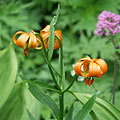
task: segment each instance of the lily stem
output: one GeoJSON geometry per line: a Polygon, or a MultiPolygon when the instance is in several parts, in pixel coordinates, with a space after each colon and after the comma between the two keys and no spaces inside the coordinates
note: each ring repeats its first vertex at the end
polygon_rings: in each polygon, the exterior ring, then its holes
{"type": "Polygon", "coordinates": [[[59,41],[60,46],[59,53],[59,64],[60,62],[59,66],[59,70],[61,77],[59,77],[59,82],[61,90],[63,89],[63,51],[62,44],[61,40],[59,36],[55,35],[55,38],[56,36],[59,41]]]}
{"type": "Polygon", "coordinates": [[[59,95],[59,99],[60,111],[60,120],[63,120],[64,110],[64,93],[62,91],[59,95]]]}

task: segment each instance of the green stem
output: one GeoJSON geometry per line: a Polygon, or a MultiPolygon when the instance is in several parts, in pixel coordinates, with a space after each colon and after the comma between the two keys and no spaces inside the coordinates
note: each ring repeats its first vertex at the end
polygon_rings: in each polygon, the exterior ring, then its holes
{"type": "Polygon", "coordinates": [[[70,84],[63,92],[64,94],[66,92],[70,89],[77,78],[78,77],[75,73],[75,75],[72,80],[70,84]]]}
{"type": "Polygon", "coordinates": [[[64,94],[62,90],[63,90],[63,52],[62,43],[60,37],[56,35],[55,38],[56,36],[59,41],[60,46],[59,53],[59,60],[60,60],[59,64],[60,62],[59,66],[60,76],[61,74],[62,78],[59,77],[59,85],[61,89],[61,94],[59,94],[59,98],[60,110],[60,120],[63,120],[64,110],[64,94]]]}
{"type": "Polygon", "coordinates": [[[59,100],[60,104],[59,102],[60,106],[60,120],[63,120],[64,110],[64,93],[62,91],[60,95],[59,93],[59,100]]]}
{"type": "Polygon", "coordinates": [[[63,89],[63,51],[62,44],[61,40],[59,36],[55,35],[55,38],[56,36],[59,41],[60,45],[59,55],[60,53],[59,58],[60,62],[59,69],[61,77],[59,77],[59,82],[61,90],[63,89]]]}
{"type": "Polygon", "coordinates": [[[33,33],[39,36],[43,45],[43,51],[45,59],[48,65],[48,67],[50,71],[52,77],[57,88],[60,89],[59,85],[58,84],[56,79],[52,70],[53,69],[59,76],[61,76],[54,68],[50,63],[47,56],[47,52],[45,47],[44,42],[40,34],[35,32],[33,33]],[[52,68],[52,69],[51,69],[51,68],[52,68]]]}

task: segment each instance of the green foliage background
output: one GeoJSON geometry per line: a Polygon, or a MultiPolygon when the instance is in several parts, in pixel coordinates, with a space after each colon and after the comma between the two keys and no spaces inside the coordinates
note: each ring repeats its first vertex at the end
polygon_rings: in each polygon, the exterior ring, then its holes
{"type": "MultiPolygon", "coordinates": [[[[106,99],[111,102],[112,96],[113,75],[114,53],[114,49],[111,41],[103,38],[99,37],[93,35],[93,31],[96,29],[97,17],[102,10],[106,10],[120,14],[120,1],[118,0],[58,0],[4,0],[0,0],[0,50],[6,48],[12,40],[12,37],[16,31],[20,31],[21,30],[26,32],[30,32],[32,30],[39,32],[43,28],[50,23],[57,7],[59,2],[61,6],[60,15],[56,27],[57,30],[62,30],[63,38],[64,59],[65,65],[66,77],[67,81],[65,81],[65,87],[71,81],[72,77],[70,72],[73,70],[72,64],[75,64],[77,60],[86,55],[88,55],[95,58],[100,57],[106,60],[108,64],[108,71],[106,75],[101,78],[95,80],[94,84],[90,87],[86,86],[84,82],[76,81],[72,89],[73,91],[78,92],[93,93],[98,90],[101,92],[99,96],[106,99]]],[[[16,81],[20,83],[21,79],[30,80],[40,80],[45,81],[52,84],[52,80],[46,65],[41,51],[34,50],[30,49],[29,56],[25,57],[23,55],[23,49],[19,48],[14,45],[17,57],[18,63],[18,76],[16,81]]],[[[51,110],[43,105],[38,103],[38,101],[34,99],[34,97],[29,93],[26,97],[27,101],[27,105],[29,109],[33,114],[36,120],[39,120],[39,118],[47,120],[53,120],[53,118],[51,110]],[[31,105],[29,101],[32,101],[32,107],[31,105]],[[31,100],[27,100],[30,98],[31,100]]],[[[119,98],[120,100],[120,83],[119,70],[117,77],[116,100],[116,105],[120,110],[119,98]]],[[[65,109],[67,112],[74,99],[72,96],[67,95],[65,98],[65,109]]],[[[58,50],[55,50],[53,58],[52,63],[57,69],[58,67],[58,50]]],[[[75,114],[81,107],[81,106],[76,103],[75,106],[75,114]]],[[[50,92],[48,92],[55,101],[59,101],[58,100],[55,95],[50,92]]],[[[19,92],[19,87],[15,86],[12,96],[15,96],[15,90],[19,92]]],[[[26,120],[28,116],[24,113],[22,120],[26,120]]],[[[116,39],[117,43],[120,44],[119,35],[116,39]]],[[[88,114],[86,120],[93,120],[88,114]]],[[[18,93],[18,98],[16,95],[16,99],[22,99],[18,93]]],[[[24,110],[24,99],[21,104],[22,104],[24,110]]],[[[21,85],[22,89],[25,89],[24,86],[21,85]]],[[[18,102],[17,106],[21,105],[18,102]]],[[[29,91],[26,90],[25,94],[29,91]]],[[[15,103],[12,105],[15,106],[15,103]]]]}

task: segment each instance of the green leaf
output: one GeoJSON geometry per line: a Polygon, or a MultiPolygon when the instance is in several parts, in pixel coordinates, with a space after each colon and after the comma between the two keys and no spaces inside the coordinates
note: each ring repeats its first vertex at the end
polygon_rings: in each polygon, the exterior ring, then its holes
{"type": "MultiPolygon", "coordinates": [[[[119,110],[113,105],[107,101],[103,99],[97,97],[92,109],[92,110],[96,115],[96,117],[100,120],[119,120],[120,116],[120,110],[119,110]]],[[[86,103],[91,96],[91,94],[76,93],[73,93],[73,94],[78,100],[84,104],[86,103]]]]}
{"type": "Polygon", "coordinates": [[[54,91],[59,93],[59,91],[57,90],[52,86],[45,82],[37,80],[33,81],[31,82],[32,81],[27,81],[29,82],[32,84],[39,86],[38,87],[50,90],[54,91]]]}
{"type": "Polygon", "coordinates": [[[2,51],[0,51],[0,109],[4,103],[7,99],[13,87],[15,80],[17,72],[17,61],[15,53],[11,45],[8,47],[8,48],[2,51]]]}
{"type": "Polygon", "coordinates": [[[25,84],[21,83],[23,84],[20,83],[20,84],[15,85],[10,95],[5,103],[0,110],[0,119],[3,120],[21,120],[23,114],[25,110],[25,104],[26,106],[24,98],[25,88],[26,88],[25,84]]]}
{"type": "Polygon", "coordinates": [[[56,13],[56,16],[54,16],[50,24],[50,33],[49,40],[49,44],[48,51],[49,49],[48,54],[48,60],[50,61],[52,57],[54,48],[54,33],[55,27],[54,27],[57,21],[59,13],[60,7],[58,4],[58,9],[56,13]]]}
{"type": "Polygon", "coordinates": [[[29,120],[35,120],[35,119],[30,111],[27,109],[28,117],[29,115],[29,120]]]}
{"type": "Polygon", "coordinates": [[[52,57],[53,53],[54,45],[54,29],[55,29],[53,25],[53,23],[54,17],[50,24],[50,33],[49,40],[49,44],[48,51],[49,49],[48,54],[48,60],[50,61],[52,57]]]}
{"type": "Polygon", "coordinates": [[[58,8],[56,12],[56,17],[55,15],[53,20],[52,22],[54,26],[55,25],[58,19],[58,18],[60,11],[60,4],[58,4],[58,8]]]}
{"type": "Polygon", "coordinates": [[[72,120],[73,110],[74,104],[72,104],[66,117],[65,120],[72,120]]]}
{"type": "Polygon", "coordinates": [[[95,101],[96,97],[96,94],[92,96],[84,105],[82,109],[82,110],[79,111],[76,115],[73,120],[83,120],[91,110],[95,101]]]}
{"type": "Polygon", "coordinates": [[[60,112],[57,106],[53,100],[51,99],[52,98],[47,95],[41,92],[40,88],[37,86],[31,83],[29,83],[29,89],[31,93],[32,93],[35,98],[43,104],[48,106],[48,107],[52,109],[53,112],[57,119],[59,119],[59,116],[60,112]]]}

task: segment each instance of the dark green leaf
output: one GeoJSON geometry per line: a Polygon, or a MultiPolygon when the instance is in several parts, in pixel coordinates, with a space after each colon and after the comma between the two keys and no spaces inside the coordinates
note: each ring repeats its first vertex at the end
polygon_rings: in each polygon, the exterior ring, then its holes
{"type": "Polygon", "coordinates": [[[54,101],[47,95],[41,92],[41,91],[38,86],[35,85],[31,83],[29,83],[29,89],[30,91],[36,99],[38,99],[42,104],[46,105],[51,108],[53,112],[57,119],[59,119],[59,115],[60,113],[58,108],[54,101]]]}
{"type": "Polygon", "coordinates": [[[8,48],[0,52],[0,109],[1,107],[4,103],[8,97],[13,87],[15,80],[17,72],[17,62],[15,53],[11,45],[8,47],[8,48]]]}
{"type": "Polygon", "coordinates": [[[83,120],[91,110],[95,101],[96,98],[96,94],[92,96],[83,106],[82,110],[79,111],[76,115],[73,120],[83,120]]]}

